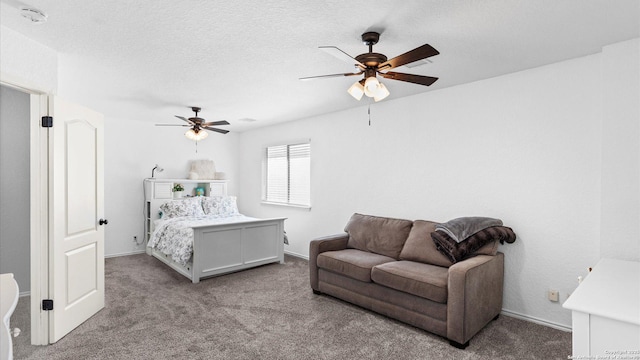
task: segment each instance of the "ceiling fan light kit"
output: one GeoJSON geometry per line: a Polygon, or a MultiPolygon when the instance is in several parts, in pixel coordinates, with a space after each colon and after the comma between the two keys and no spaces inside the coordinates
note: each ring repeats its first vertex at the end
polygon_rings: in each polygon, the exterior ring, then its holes
{"type": "Polygon", "coordinates": [[[435,82],[439,78],[420,75],[392,72],[388,70],[422,60],[440,53],[428,44],[423,45],[389,60],[384,54],[376,53],[373,52],[373,47],[379,40],[380,34],[376,32],[367,32],[361,35],[363,43],[369,47],[369,52],[359,55],[354,58],[349,55],[345,52],[333,46],[321,46],[320,49],[342,60],[352,63],[359,71],[355,73],[346,73],[300,78],[300,80],[309,80],[314,79],[347,76],[355,76],[364,74],[364,79],[357,81],[346,91],[357,100],[361,99],[363,95],[374,98],[376,102],[384,99],[391,94],[384,84],[380,83],[377,78],[378,73],[384,78],[412,83],[420,85],[429,86],[435,82]]]}
{"type": "Polygon", "coordinates": [[[185,134],[186,137],[191,140],[198,141],[202,140],[208,137],[208,133],[205,131],[196,130],[192,129],[189,129],[185,134]]]}

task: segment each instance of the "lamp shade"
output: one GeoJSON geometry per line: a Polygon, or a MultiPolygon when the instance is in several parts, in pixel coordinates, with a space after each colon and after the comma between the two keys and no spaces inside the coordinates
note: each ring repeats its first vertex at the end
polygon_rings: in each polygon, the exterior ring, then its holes
{"type": "Polygon", "coordinates": [[[376,77],[375,76],[371,76],[366,79],[364,86],[364,93],[369,97],[374,97],[377,91],[380,84],[376,77]]]}
{"type": "Polygon", "coordinates": [[[380,83],[378,88],[377,91],[374,96],[374,100],[377,102],[384,99],[391,94],[384,84],[380,83]]]}
{"type": "Polygon", "coordinates": [[[365,90],[364,86],[362,85],[360,81],[357,81],[347,90],[349,94],[355,98],[356,100],[360,100],[364,94],[365,90]]]}
{"type": "Polygon", "coordinates": [[[198,141],[205,139],[208,135],[207,131],[203,131],[199,130],[197,131],[193,129],[189,129],[185,134],[186,137],[191,140],[198,141]]]}

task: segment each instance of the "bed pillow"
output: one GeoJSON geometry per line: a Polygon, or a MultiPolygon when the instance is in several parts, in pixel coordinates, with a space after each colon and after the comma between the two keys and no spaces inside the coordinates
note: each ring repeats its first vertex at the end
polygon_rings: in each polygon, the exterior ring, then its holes
{"type": "Polygon", "coordinates": [[[202,206],[202,202],[201,197],[191,197],[178,200],[173,200],[165,203],[160,206],[160,210],[162,211],[164,217],[168,218],[181,217],[200,217],[205,215],[202,206]]]}
{"type": "Polygon", "coordinates": [[[227,217],[231,216],[240,215],[237,206],[237,198],[234,196],[212,196],[210,197],[203,197],[202,206],[205,214],[208,216],[227,217]]]}

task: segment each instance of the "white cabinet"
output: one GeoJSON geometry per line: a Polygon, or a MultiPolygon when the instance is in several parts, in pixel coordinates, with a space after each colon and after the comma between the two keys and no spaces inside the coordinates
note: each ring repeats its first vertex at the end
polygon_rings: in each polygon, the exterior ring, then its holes
{"type": "Polygon", "coordinates": [[[161,204],[173,199],[173,186],[178,183],[184,185],[184,196],[195,196],[195,188],[204,188],[204,196],[227,195],[227,180],[200,180],[178,179],[157,179],[153,178],[144,180],[145,214],[145,240],[149,240],[153,227],[153,221],[159,218],[159,215],[155,209],[158,209],[161,204]]]}
{"type": "Polygon", "coordinates": [[[161,182],[159,183],[151,183],[153,196],[151,196],[155,199],[172,199],[173,195],[172,196],[172,191],[174,184],[170,182],[161,182]]]}
{"type": "Polygon", "coordinates": [[[612,359],[635,359],[640,357],[640,262],[606,259],[602,259],[562,306],[572,311],[572,349],[573,357],[595,358],[599,356],[612,359]]]}

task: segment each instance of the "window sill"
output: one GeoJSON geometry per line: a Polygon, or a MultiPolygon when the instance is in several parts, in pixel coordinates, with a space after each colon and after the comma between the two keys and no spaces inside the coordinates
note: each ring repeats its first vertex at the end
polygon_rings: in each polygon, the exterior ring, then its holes
{"type": "Polygon", "coordinates": [[[268,205],[282,206],[287,207],[303,209],[311,210],[311,206],[309,205],[301,205],[284,203],[274,202],[265,201],[261,201],[261,204],[268,205]]]}

